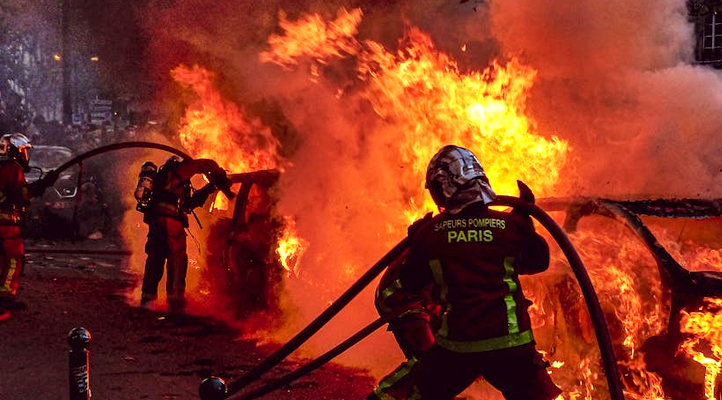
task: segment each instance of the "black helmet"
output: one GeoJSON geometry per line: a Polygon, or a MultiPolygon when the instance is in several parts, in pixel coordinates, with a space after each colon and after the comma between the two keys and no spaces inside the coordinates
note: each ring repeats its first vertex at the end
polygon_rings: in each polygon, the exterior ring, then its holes
{"type": "Polygon", "coordinates": [[[10,159],[19,163],[25,171],[29,168],[29,155],[28,151],[32,146],[29,139],[24,135],[20,133],[4,134],[0,139],[0,159],[10,159]]]}
{"type": "Polygon", "coordinates": [[[491,187],[484,170],[477,158],[470,150],[456,145],[447,145],[440,149],[431,160],[427,169],[426,178],[426,186],[436,204],[441,208],[447,208],[450,201],[462,187],[467,187],[470,182],[478,182],[481,199],[488,203],[496,196],[491,187]]]}

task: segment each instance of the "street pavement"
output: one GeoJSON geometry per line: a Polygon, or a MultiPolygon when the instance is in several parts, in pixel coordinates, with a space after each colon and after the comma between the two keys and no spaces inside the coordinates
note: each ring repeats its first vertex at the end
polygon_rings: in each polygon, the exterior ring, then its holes
{"type": "MultiPolygon", "coordinates": [[[[212,374],[231,381],[250,369],[278,347],[269,345],[259,346],[253,341],[243,339],[243,328],[233,327],[209,317],[189,316],[178,317],[139,308],[127,303],[125,294],[141,278],[124,270],[124,254],[111,254],[120,249],[109,240],[74,242],[26,241],[29,252],[18,298],[23,309],[15,311],[10,320],[0,323],[0,400],[68,400],[68,352],[67,335],[74,327],[84,327],[91,332],[90,355],[90,381],[93,399],[110,400],[149,400],[198,399],[198,386],[202,379],[212,374]],[[82,249],[76,254],[48,253],[43,250],[82,249]],[[94,248],[107,254],[92,254],[94,248]]],[[[363,399],[373,385],[373,379],[363,372],[330,364],[284,388],[263,397],[264,399],[335,400],[363,399]]],[[[292,360],[280,365],[270,376],[285,374],[303,364],[303,360],[292,360]]]]}

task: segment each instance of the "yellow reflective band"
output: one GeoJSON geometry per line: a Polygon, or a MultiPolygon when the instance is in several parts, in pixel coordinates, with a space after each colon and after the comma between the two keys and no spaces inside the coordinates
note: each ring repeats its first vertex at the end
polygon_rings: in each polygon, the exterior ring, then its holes
{"type": "Polygon", "coordinates": [[[433,275],[434,280],[439,287],[439,292],[440,302],[446,306],[441,318],[441,325],[437,333],[439,335],[446,336],[448,333],[448,315],[451,309],[451,305],[447,301],[448,287],[445,285],[440,260],[434,259],[435,260],[430,260],[429,265],[433,275]]]}
{"type": "Polygon", "coordinates": [[[386,300],[390,297],[397,291],[401,288],[401,283],[398,278],[383,290],[379,290],[381,287],[377,288],[376,295],[376,303],[380,309],[387,313],[388,313],[394,310],[386,305],[386,300]]]}
{"type": "Polygon", "coordinates": [[[402,379],[409,374],[413,367],[417,362],[419,360],[412,356],[411,358],[404,362],[395,370],[381,381],[374,391],[374,393],[378,395],[383,400],[384,396],[388,399],[393,399],[393,397],[388,395],[382,391],[391,387],[397,383],[402,379]]]}
{"type": "Polygon", "coordinates": [[[4,287],[8,288],[8,291],[12,292],[11,287],[11,285],[13,277],[17,264],[17,263],[16,259],[10,257],[9,262],[9,268],[7,276],[5,281],[3,285],[4,287]]]}
{"type": "Polygon", "coordinates": [[[489,351],[514,347],[529,343],[533,341],[533,337],[531,329],[523,332],[500,337],[468,342],[455,341],[436,335],[436,344],[448,350],[460,353],[469,353],[489,351]]]}
{"type": "Polygon", "coordinates": [[[513,296],[514,292],[516,292],[518,286],[514,280],[512,279],[514,271],[513,265],[514,259],[513,257],[505,257],[504,262],[505,274],[503,279],[509,288],[509,293],[504,298],[507,310],[507,322],[510,335],[511,334],[519,333],[519,326],[516,312],[517,306],[513,296]]]}
{"type": "Polygon", "coordinates": [[[398,280],[393,281],[390,285],[380,292],[379,296],[382,302],[383,301],[384,301],[390,297],[394,293],[398,290],[401,289],[401,284],[400,280],[396,279],[398,280]]]}

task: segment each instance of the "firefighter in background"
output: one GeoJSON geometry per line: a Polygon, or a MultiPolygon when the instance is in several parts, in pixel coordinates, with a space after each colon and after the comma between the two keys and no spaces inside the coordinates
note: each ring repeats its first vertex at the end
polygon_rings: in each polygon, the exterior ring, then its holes
{"type": "Polygon", "coordinates": [[[182,313],[185,307],[185,281],[188,263],[186,248],[186,234],[185,230],[188,226],[188,214],[198,207],[204,204],[209,195],[220,189],[230,196],[230,182],[225,173],[214,160],[206,159],[188,159],[182,160],[176,156],[171,156],[159,169],[151,162],[144,163],[141,169],[135,195],[138,205],[137,209],[144,213],[144,222],[148,224],[149,230],[145,251],[147,255],[142,287],[141,307],[149,308],[157,298],[158,286],[165,268],[167,272],[166,277],[166,292],[169,311],[176,313],[182,313]],[[210,182],[202,188],[192,193],[190,178],[197,174],[204,174],[210,182]]]}
{"type": "MultiPolygon", "coordinates": [[[[434,333],[433,344],[429,343],[427,327],[417,326],[409,331],[421,336],[415,342],[421,343],[418,359],[407,373],[410,382],[406,399],[451,400],[481,376],[510,400],[554,400],[561,392],[548,375],[546,363],[536,349],[527,308],[532,303],[523,296],[518,274],[534,274],[547,270],[549,263],[549,250],[546,241],[536,233],[530,217],[517,210],[509,212],[493,210],[487,206],[496,196],[475,154],[464,148],[451,145],[442,148],[432,159],[427,169],[426,186],[441,213],[421,225],[411,237],[408,254],[396,273],[398,278],[393,284],[393,293],[388,292],[386,303],[393,303],[393,297],[404,297],[404,302],[423,312],[425,297],[429,292],[442,308],[439,327],[428,326],[434,333]]],[[[520,182],[521,197],[532,202],[535,196],[520,182]]],[[[404,317],[401,313],[391,324],[404,317]]]]}
{"type": "Polygon", "coordinates": [[[5,134],[0,140],[0,321],[10,318],[10,309],[16,308],[15,298],[18,290],[20,275],[22,271],[24,258],[24,245],[20,230],[19,223],[26,205],[31,198],[41,196],[47,187],[52,186],[57,179],[58,175],[55,171],[51,171],[44,177],[30,184],[26,183],[25,174],[29,169],[29,158],[28,149],[32,147],[27,137],[19,133],[5,134]]]}

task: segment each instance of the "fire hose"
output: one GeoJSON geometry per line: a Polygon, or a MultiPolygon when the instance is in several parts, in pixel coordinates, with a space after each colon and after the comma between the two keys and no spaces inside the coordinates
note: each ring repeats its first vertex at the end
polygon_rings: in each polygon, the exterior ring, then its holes
{"type": "MultiPolygon", "coordinates": [[[[601,355],[610,394],[611,400],[624,400],[623,388],[617,367],[611,339],[603,312],[591,281],[582,261],[568,237],[554,219],[538,206],[518,198],[509,196],[499,196],[491,205],[512,207],[525,212],[536,219],[553,237],[565,255],[573,271],[581,289],[593,324],[601,355]]],[[[288,342],[248,372],[226,386],[222,379],[215,377],[209,377],[202,382],[199,389],[202,400],[210,400],[230,398],[277,365],[304,343],[342,309],[408,247],[409,241],[408,237],[402,240],[376,263],[356,282],[314,320],[288,342]]],[[[240,395],[235,400],[251,400],[277,389],[314,370],[349,348],[373,332],[385,323],[382,319],[378,319],[365,327],[345,341],[302,367],[253,390],[240,395]]]]}
{"type": "MultiPolygon", "coordinates": [[[[85,160],[94,156],[111,151],[129,148],[149,148],[163,150],[177,155],[185,159],[192,159],[192,157],[183,151],[167,145],[152,142],[138,141],[132,141],[130,142],[121,142],[99,147],[79,155],[68,161],[57,168],[53,172],[58,175],[65,170],[76,164],[80,164],[85,160]]],[[[226,187],[218,187],[225,194],[228,199],[233,199],[235,195],[230,189],[230,186],[226,187]]],[[[212,178],[206,174],[213,184],[212,178]]]]}
{"type": "MultiPolygon", "coordinates": [[[[130,148],[147,148],[163,150],[179,156],[185,159],[192,159],[191,156],[184,152],[171,146],[152,142],[138,141],[132,141],[130,142],[121,142],[99,147],[79,155],[66,162],[52,171],[57,177],[64,171],[76,164],[80,164],[82,169],[82,162],[88,158],[111,151],[130,148]]],[[[236,195],[230,190],[230,181],[218,189],[229,199],[233,199],[236,195]]],[[[76,219],[77,217],[77,208],[73,214],[73,226],[77,225],[76,219]]],[[[205,174],[212,183],[218,183],[213,181],[211,174],[205,174]]],[[[80,185],[80,174],[78,177],[78,185],[80,185]]]]}
{"type": "Polygon", "coordinates": [[[183,158],[192,159],[191,156],[182,151],[170,146],[152,142],[136,141],[130,142],[121,142],[99,147],[79,155],[63,164],[54,170],[55,174],[60,174],[60,173],[76,164],[80,163],[85,160],[94,156],[111,151],[128,148],[150,148],[162,150],[175,154],[183,158]]]}

